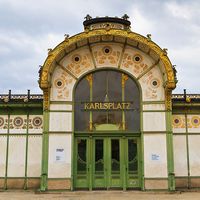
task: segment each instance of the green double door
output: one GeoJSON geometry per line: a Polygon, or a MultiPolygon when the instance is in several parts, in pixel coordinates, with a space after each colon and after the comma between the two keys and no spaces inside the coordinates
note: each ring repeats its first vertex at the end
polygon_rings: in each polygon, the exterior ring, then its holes
{"type": "Polygon", "coordinates": [[[75,137],[75,148],[74,179],[74,185],[75,189],[110,189],[114,188],[129,189],[140,188],[139,157],[139,138],[129,137],[128,138],[124,137],[75,137]]]}

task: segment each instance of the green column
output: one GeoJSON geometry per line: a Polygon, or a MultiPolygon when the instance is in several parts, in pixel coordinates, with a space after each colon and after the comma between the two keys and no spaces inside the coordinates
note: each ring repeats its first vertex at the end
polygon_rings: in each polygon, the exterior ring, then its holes
{"type": "Polygon", "coordinates": [[[171,91],[167,91],[166,96],[166,131],[167,149],[167,158],[168,176],[168,190],[170,191],[174,191],[175,189],[175,182],[174,165],[174,159],[173,144],[173,140],[172,123],[172,108],[171,95],[171,91]]]}
{"type": "MultiPolygon", "coordinates": [[[[124,74],[122,74],[122,102],[126,101],[125,100],[125,84],[128,79],[128,76],[124,74]]],[[[125,114],[124,110],[122,110],[122,130],[125,130],[126,129],[125,114]]]]}
{"type": "Polygon", "coordinates": [[[25,162],[25,177],[24,188],[26,191],[27,187],[27,175],[28,161],[28,148],[29,134],[29,109],[27,112],[27,117],[26,121],[27,119],[26,124],[26,147],[25,162]]]}
{"type": "Polygon", "coordinates": [[[10,127],[10,110],[8,110],[8,121],[7,136],[7,140],[6,153],[6,157],[5,172],[5,178],[4,185],[4,189],[7,190],[7,180],[8,168],[8,164],[9,150],[9,141],[10,127]]]}
{"type": "Polygon", "coordinates": [[[47,94],[44,90],[44,102],[43,119],[43,129],[42,146],[42,164],[41,175],[41,179],[40,190],[42,191],[46,191],[48,187],[47,179],[48,177],[48,153],[49,135],[49,111],[48,104],[49,106],[48,97],[48,91],[47,94]]]}

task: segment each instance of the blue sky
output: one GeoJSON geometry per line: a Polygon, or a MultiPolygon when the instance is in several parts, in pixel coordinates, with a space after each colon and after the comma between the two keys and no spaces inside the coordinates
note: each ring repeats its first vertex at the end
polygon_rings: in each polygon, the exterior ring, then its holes
{"type": "Polygon", "coordinates": [[[130,16],[130,20],[132,24],[132,31],[139,33],[143,35],[152,34],[152,40],[158,44],[162,48],[168,48],[168,55],[173,64],[176,65],[178,79],[179,81],[174,93],[182,93],[184,88],[190,93],[200,93],[200,63],[199,59],[200,55],[200,1],[196,0],[150,0],[142,0],[138,1],[132,0],[128,0],[124,1],[120,0],[74,0],[72,1],[66,0],[0,0],[0,89],[0,93],[7,93],[10,88],[13,93],[26,93],[28,88],[33,93],[42,93],[38,86],[38,66],[43,64],[47,56],[47,49],[54,47],[63,40],[66,33],[72,35],[83,31],[83,27],[82,23],[87,13],[93,17],[100,16],[122,16],[125,12],[130,16]]]}

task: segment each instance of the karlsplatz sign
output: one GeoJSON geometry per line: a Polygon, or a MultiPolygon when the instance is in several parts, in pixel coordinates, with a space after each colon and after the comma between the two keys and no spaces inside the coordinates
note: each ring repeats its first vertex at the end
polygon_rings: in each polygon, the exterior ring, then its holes
{"type": "Polygon", "coordinates": [[[100,110],[104,111],[105,109],[105,111],[110,110],[131,110],[135,109],[133,107],[133,102],[85,102],[83,103],[84,105],[84,109],[85,111],[100,110]]]}

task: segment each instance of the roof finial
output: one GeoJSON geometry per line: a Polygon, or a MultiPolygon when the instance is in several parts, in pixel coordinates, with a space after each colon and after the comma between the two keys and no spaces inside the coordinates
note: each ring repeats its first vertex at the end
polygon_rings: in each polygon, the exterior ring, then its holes
{"type": "Polygon", "coordinates": [[[52,52],[53,51],[52,48],[48,48],[47,50],[48,52],[48,54],[49,56],[52,52]]]}
{"type": "Polygon", "coordinates": [[[163,53],[166,57],[167,55],[167,53],[168,49],[166,48],[163,49],[163,53]]]}
{"type": "Polygon", "coordinates": [[[122,17],[122,19],[127,20],[129,19],[129,16],[126,14],[125,13],[122,17]]]}
{"type": "Polygon", "coordinates": [[[149,41],[151,41],[151,37],[152,35],[151,34],[147,34],[147,37],[149,41]]]}
{"type": "Polygon", "coordinates": [[[88,13],[84,19],[87,20],[93,19],[92,18],[88,13]]]}
{"type": "Polygon", "coordinates": [[[66,41],[70,40],[69,39],[69,34],[64,34],[65,40],[66,41]]]}

